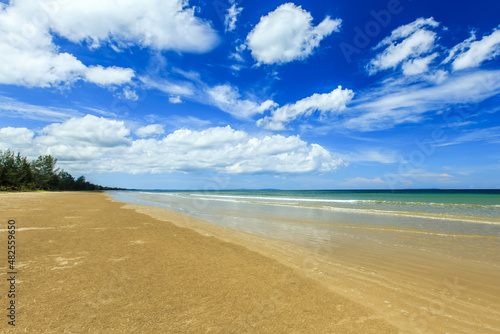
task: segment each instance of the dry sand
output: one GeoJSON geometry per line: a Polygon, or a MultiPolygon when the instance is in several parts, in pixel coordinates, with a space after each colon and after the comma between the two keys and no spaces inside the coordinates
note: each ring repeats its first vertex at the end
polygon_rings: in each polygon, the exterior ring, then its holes
{"type": "MultiPolygon", "coordinates": [[[[0,268],[2,287],[0,303],[3,313],[0,332],[55,333],[296,333],[397,333],[396,329],[374,312],[330,290],[301,272],[243,246],[221,240],[123,207],[123,203],[111,201],[108,195],[97,193],[23,193],[19,194],[0,194],[1,244],[6,259],[7,234],[6,229],[8,219],[16,219],[16,329],[7,324],[8,286],[6,280],[7,264],[5,259],[0,268]]],[[[190,220],[164,210],[161,218],[182,224],[190,220]]]]}
{"type": "MultiPolygon", "coordinates": [[[[265,238],[206,223],[185,215],[155,207],[115,202],[106,194],[92,193],[27,193],[23,194],[0,194],[0,240],[0,244],[6,245],[6,222],[15,217],[17,226],[17,309],[16,330],[31,333],[107,333],[111,332],[150,333],[158,332],[171,333],[500,333],[500,269],[477,262],[452,260],[438,254],[429,254],[416,249],[403,250],[388,243],[383,245],[370,243],[370,235],[381,232],[366,230],[355,239],[346,238],[345,244],[332,244],[332,249],[310,249],[282,241],[265,238]]],[[[497,239],[485,238],[485,246],[494,253],[499,248],[497,239]]],[[[442,240],[437,236],[421,240],[422,244],[441,244],[442,240]]],[[[1,290],[1,306],[5,311],[8,299],[1,290]]],[[[464,243],[451,243],[447,249],[464,248],[464,243]]],[[[4,281],[7,268],[0,264],[0,279],[4,281]]],[[[9,329],[4,315],[0,330],[9,329]]]]}

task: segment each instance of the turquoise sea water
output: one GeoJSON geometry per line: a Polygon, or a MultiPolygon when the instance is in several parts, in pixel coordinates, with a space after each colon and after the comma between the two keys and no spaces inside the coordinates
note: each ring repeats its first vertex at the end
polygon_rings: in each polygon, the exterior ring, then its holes
{"type": "MultiPolygon", "coordinates": [[[[180,203],[184,209],[195,212],[197,208],[210,211],[220,208],[228,207],[245,211],[253,207],[276,207],[307,210],[311,209],[327,211],[326,215],[335,220],[339,216],[345,217],[348,212],[354,215],[364,214],[369,215],[382,215],[392,217],[401,217],[442,220],[449,220],[475,223],[500,224],[500,190],[477,190],[473,191],[437,190],[373,191],[362,190],[356,191],[346,191],[324,190],[319,191],[245,190],[238,191],[133,191],[113,193],[117,196],[123,196],[144,201],[153,201],[157,204],[163,202],[167,204],[180,203]]],[[[300,213],[297,218],[301,218],[300,213]]]]}

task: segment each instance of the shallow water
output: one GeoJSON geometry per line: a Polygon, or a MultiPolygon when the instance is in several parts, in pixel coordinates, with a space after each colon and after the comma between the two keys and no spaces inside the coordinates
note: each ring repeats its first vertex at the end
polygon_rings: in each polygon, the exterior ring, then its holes
{"type": "Polygon", "coordinates": [[[159,206],[179,212],[216,224],[251,233],[293,242],[313,248],[331,249],[345,246],[363,248],[375,244],[384,244],[407,249],[418,248],[420,252],[439,253],[455,258],[500,265],[500,191],[287,191],[221,191],[217,192],[163,191],[121,191],[111,193],[117,200],[159,206]]]}

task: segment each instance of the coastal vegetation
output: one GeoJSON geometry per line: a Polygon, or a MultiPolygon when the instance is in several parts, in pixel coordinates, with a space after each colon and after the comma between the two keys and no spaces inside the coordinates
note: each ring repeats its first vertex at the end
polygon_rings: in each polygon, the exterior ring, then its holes
{"type": "Polygon", "coordinates": [[[85,176],[81,176],[76,179],[69,173],[56,167],[57,159],[49,155],[42,155],[31,161],[19,154],[8,150],[4,152],[0,151],[0,191],[36,191],[40,190],[49,191],[77,191],[84,190],[88,191],[97,190],[118,190],[118,188],[105,187],[86,181],[85,176]]]}

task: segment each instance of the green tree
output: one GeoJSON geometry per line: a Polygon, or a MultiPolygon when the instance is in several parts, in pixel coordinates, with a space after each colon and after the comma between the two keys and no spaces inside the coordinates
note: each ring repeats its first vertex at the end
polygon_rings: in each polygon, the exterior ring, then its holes
{"type": "Polygon", "coordinates": [[[74,190],[76,189],[75,184],[76,182],[73,176],[67,172],[63,170],[58,174],[59,181],[58,188],[58,190],[74,190]]]}
{"type": "Polygon", "coordinates": [[[49,155],[45,156],[41,156],[30,162],[26,158],[9,150],[5,152],[0,151],[0,190],[7,191],[47,190],[124,190],[117,188],[112,188],[99,186],[87,181],[84,176],[80,176],[76,181],[72,175],[63,170],[61,171],[56,167],[57,159],[49,155]]]}
{"type": "Polygon", "coordinates": [[[5,190],[14,190],[15,185],[17,180],[16,169],[16,161],[14,152],[9,150],[5,152],[1,152],[0,157],[0,189],[5,190]]]}
{"type": "Polygon", "coordinates": [[[33,179],[33,175],[30,163],[26,157],[21,157],[19,152],[16,158],[16,162],[18,177],[17,179],[19,183],[19,190],[33,190],[34,188],[33,179]]]}
{"type": "Polygon", "coordinates": [[[86,190],[86,180],[84,176],[81,176],[77,178],[75,184],[75,189],[78,190],[86,190]]]}
{"type": "Polygon", "coordinates": [[[33,177],[36,189],[49,190],[54,190],[54,187],[57,185],[54,177],[59,169],[56,168],[57,159],[53,158],[50,154],[46,156],[40,156],[35,160],[31,163],[33,173],[33,177]]]}

